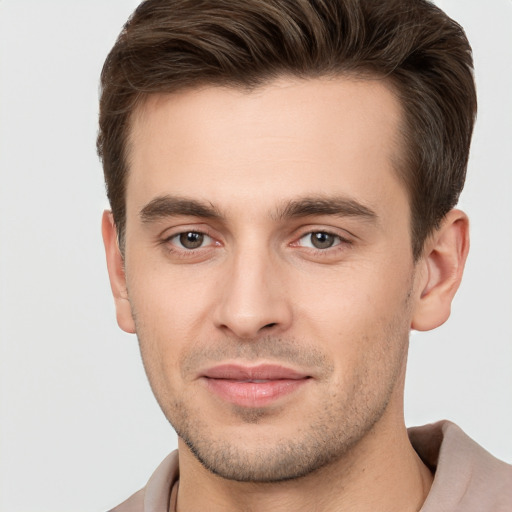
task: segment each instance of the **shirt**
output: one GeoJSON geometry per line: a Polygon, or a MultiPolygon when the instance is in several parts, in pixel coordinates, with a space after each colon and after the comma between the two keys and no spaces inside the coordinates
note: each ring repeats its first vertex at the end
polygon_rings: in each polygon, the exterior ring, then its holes
{"type": "MultiPolygon", "coordinates": [[[[437,423],[408,429],[409,437],[414,448],[422,460],[434,474],[433,484],[420,512],[512,512],[512,466],[495,458],[469,437],[456,425],[448,421],[442,421],[437,423]]],[[[146,486],[110,512],[175,512],[179,474],[178,463],[178,452],[174,451],[164,460],[152,475],[146,486]]]]}

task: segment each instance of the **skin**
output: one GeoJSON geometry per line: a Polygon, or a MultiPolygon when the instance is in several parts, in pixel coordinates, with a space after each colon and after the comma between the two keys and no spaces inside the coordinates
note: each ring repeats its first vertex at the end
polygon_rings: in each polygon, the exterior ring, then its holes
{"type": "Polygon", "coordinates": [[[403,418],[403,389],[410,328],[431,329],[447,320],[452,299],[460,281],[468,247],[468,221],[462,211],[451,211],[440,228],[426,241],[423,257],[415,263],[411,254],[409,199],[393,165],[400,157],[401,107],[385,81],[339,78],[306,80],[283,78],[251,92],[227,88],[211,87],[150,97],[133,117],[127,187],[126,248],[121,256],[111,213],[104,213],[103,230],[110,276],[120,328],[137,334],[146,371],[161,408],[178,433],[180,460],[179,511],[285,510],[419,511],[433,478],[409,444],[403,418]],[[246,365],[279,364],[309,377],[299,388],[265,404],[234,405],[213,392],[202,377],[206,368],[225,363],[246,365]],[[327,244],[317,249],[312,234],[327,244]],[[199,242],[198,248],[190,249],[190,240],[199,242]]]}

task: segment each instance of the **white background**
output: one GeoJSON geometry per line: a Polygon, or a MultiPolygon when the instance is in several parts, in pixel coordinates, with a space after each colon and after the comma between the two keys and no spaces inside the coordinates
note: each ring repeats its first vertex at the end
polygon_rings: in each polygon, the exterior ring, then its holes
{"type": "MultiPolygon", "coordinates": [[[[144,484],[159,462],[176,444],[176,439],[151,394],[139,358],[136,339],[118,330],[106,274],[99,226],[101,213],[107,205],[103,192],[102,171],[95,153],[98,83],[101,65],[124,21],[135,6],[136,0],[0,0],[0,469],[0,512],[103,511],[123,500],[144,484]]],[[[413,333],[406,398],[406,415],[409,426],[450,417],[495,455],[512,463],[512,67],[512,2],[508,0],[444,0],[437,3],[465,27],[474,48],[480,106],[467,185],[461,203],[472,219],[472,247],[464,282],[455,301],[451,321],[434,333],[413,333]]]]}

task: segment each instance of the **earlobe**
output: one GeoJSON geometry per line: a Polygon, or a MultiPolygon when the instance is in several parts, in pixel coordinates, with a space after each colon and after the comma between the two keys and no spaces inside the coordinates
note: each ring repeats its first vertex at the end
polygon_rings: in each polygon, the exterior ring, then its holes
{"type": "Polygon", "coordinates": [[[450,317],[451,303],[461,281],[469,247],[469,222],[467,217],[461,210],[451,210],[445,217],[440,228],[433,233],[426,242],[424,256],[418,264],[422,266],[416,302],[413,313],[411,328],[420,331],[431,330],[441,325],[450,317]]]}
{"type": "Polygon", "coordinates": [[[102,219],[102,233],[105,249],[107,265],[110,283],[115,303],[117,320],[119,327],[126,332],[131,333],[135,333],[135,326],[128,297],[123,258],[118,243],[117,232],[112,213],[105,209],[102,219]]]}

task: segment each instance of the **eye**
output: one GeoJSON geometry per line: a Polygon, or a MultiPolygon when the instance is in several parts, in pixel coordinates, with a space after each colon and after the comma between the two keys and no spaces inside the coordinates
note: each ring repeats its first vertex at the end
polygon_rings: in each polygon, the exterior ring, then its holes
{"type": "Polygon", "coordinates": [[[299,242],[301,246],[316,249],[327,249],[340,244],[341,242],[341,237],[330,233],[321,231],[309,233],[300,238],[299,242]]]}
{"type": "Polygon", "coordinates": [[[207,235],[203,233],[199,232],[189,231],[190,232],[185,232],[172,236],[169,240],[173,245],[189,250],[193,250],[212,243],[212,239],[207,235]]]}

